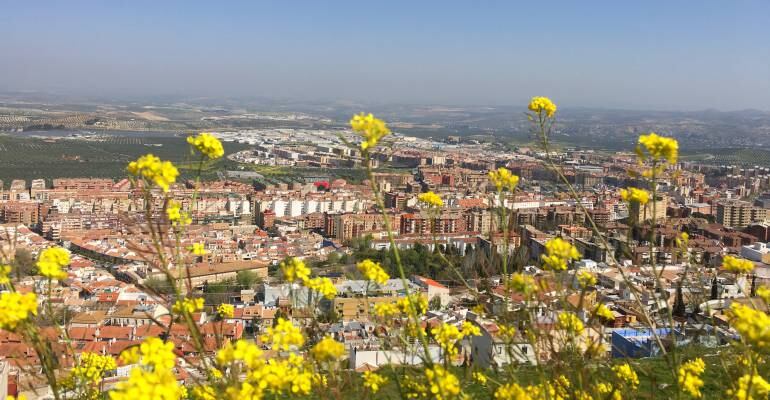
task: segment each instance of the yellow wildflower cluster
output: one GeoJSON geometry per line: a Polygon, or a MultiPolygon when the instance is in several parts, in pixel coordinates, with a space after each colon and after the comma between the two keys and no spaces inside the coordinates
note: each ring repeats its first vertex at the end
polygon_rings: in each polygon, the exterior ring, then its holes
{"type": "Polygon", "coordinates": [[[172,307],[172,312],[179,315],[184,314],[192,314],[203,309],[205,302],[203,298],[198,298],[194,299],[190,298],[186,298],[181,300],[177,300],[172,307]]]}
{"type": "Polygon", "coordinates": [[[377,393],[382,386],[387,382],[387,378],[384,377],[376,373],[369,371],[364,372],[362,377],[363,379],[363,383],[364,387],[368,388],[373,393],[377,393]]]}
{"type": "Polygon", "coordinates": [[[240,399],[261,399],[268,393],[281,397],[281,395],[309,395],[314,382],[320,386],[325,381],[311,371],[301,357],[294,353],[290,353],[288,357],[284,359],[275,358],[265,361],[261,356],[261,352],[254,344],[239,340],[235,345],[227,344],[217,353],[217,361],[222,369],[229,370],[237,363],[245,366],[245,379],[238,377],[238,384],[227,386],[224,395],[215,398],[240,399]]]}
{"type": "Polygon", "coordinates": [[[434,207],[438,208],[443,207],[444,203],[440,196],[430,190],[429,192],[422,193],[418,195],[418,200],[423,203],[430,207],[434,207]]]}
{"type": "Polygon", "coordinates": [[[557,110],[557,106],[547,97],[536,96],[531,99],[528,105],[528,109],[533,112],[539,114],[544,113],[548,117],[553,117],[557,110]]]}
{"type": "Polygon", "coordinates": [[[381,318],[387,318],[396,315],[400,313],[400,309],[396,303],[388,302],[382,302],[374,305],[374,314],[381,318]]]}
{"type": "Polygon", "coordinates": [[[331,300],[337,295],[337,291],[335,286],[332,281],[328,278],[324,277],[319,277],[315,278],[309,279],[304,282],[304,285],[309,289],[317,292],[327,299],[331,300]]]}
{"type": "Polygon", "coordinates": [[[232,304],[222,303],[217,308],[217,314],[222,318],[232,318],[234,315],[234,307],[232,304]]]}
{"type": "Polygon", "coordinates": [[[486,385],[488,379],[486,375],[480,372],[473,372],[472,375],[473,380],[477,382],[482,385],[486,385]]]}
{"type": "Polygon", "coordinates": [[[767,399],[770,394],[770,384],[766,380],[756,373],[751,374],[746,374],[739,378],[737,384],[736,388],[728,390],[727,394],[730,398],[738,400],[744,400],[767,399]]]}
{"type": "Polygon", "coordinates": [[[119,382],[109,394],[110,400],[126,400],[149,399],[174,400],[180,399],[186,396],[186,389],[179,384],[172,370],[176,362],[176,358],[173,352],[173,343],[165,342],[157,338],[148,338],[140,346],[131,348],[121,353],[121,359],[128,363],[140,363],[131,370],[128,380],[119,382]]]}
{"type": "Polygon", "coordinates": [[[5,285],[10,283],[10,274],[12,269],[11,266],[7,265],[0,265],[0,285],[5,285]]]}
{"type": "Polygon", "coordinates": [[[766,351],[770,350],[770,321],[770,317],[764,312],[736,302],[731,303],[732,320],[731,322],[734,329],[736,329],[744,341],[759,351],[766,351]]]}
{"type": "Polygon", "coordinates": [[[460,382],[458,378],[449,371],[438,365],[424,368],[424,379],[419,380],[415,377],[408,377],[403,384],[408,398],[430,398],[438,400],[444,400],[458,398],[461,392],[460,382]]]}
{"type": "Polygon", "coordinates": [[[305,343],[305,339],[302,334],[301,329],[295,326],[288,320],[281,318],[280,317],[274,327],[268,327],[266,333],[261,336],[261,340],[266,343],[270,343],[273,350],[279,350],[288,351],[292,346],[300,347],[305,343]]]}
{"type": "Polygon", "coordinates": [[[528,296],[536,291],[537,287],[534,279],[532,276],[520,273],[515,273],[511,275],[510,279],[506,281],[506,285],[512,290],[523,295],[528,296]]]}
{"type": "Polygon", "coordinates": [[[770,287],[764,286],[760,286],[756,291],[757,296],[761,297],[765,303],[770,304],[770,287]]]}
{"type": "Polygon", "coordinates": [[[356,132],[362,136],[363,140],[360,146],[363,151],[366,151],[376,146],[381,138],[389,134],[390,131],[385,122],[375,117],[370,113],[368,114],[361,113],[353,116],[350,122],[351,128],[356,132]]]}
{"type": "Polygon", "coordinates": [[[190,144],[202,154],[212,160],[222,157],[224,154],[224,150],[221,141],[209,133],[204,132],[196,136],[189,136],[186,141],[190,144]]]}
{"type": "Polygon", "coordinates": [[[162,161],[157,157],[151,154],[147,154],[134,161],[129,163],[127,170],[131,175],[144,178],[148,182],[153,182],[165,192],[169,191],[169,186],[175,182],[179,174],[177,169],[170,161],[162,161]]]}
{"type": "Polygon", "coordinates": [[[284,279],[288,282],[294,282],[298,280],[303,281],[303,282],[309,279],[310,269],[306,267],[305,263],[301,260],[297,258],[291,258],[287,260],[280,263],[280,267],[283,273],[284,279]]]}
{"type": "Polygon", "coordinates": [[[14,331],[20,323],[24,322],[31,316],[37,315],[37,296],[33,293],[29,293],[21,294],[17,292],[4,292],[0,294],[0,321],[0,329],[10,331],[14,331]]]}
{"type": "Polygon", "coordinates": [[[72,369],[71,374],[76,382],[90,384],[97,384],[104,376],[106,372],[114,370],[118,367],[114,358],[108,355],[102,355],[90,352],[85,352],[80,355],[80,358],[76,366],[72,369]]]}
{"type": "Polygon", "coordinates": [[[343,344],[328,336],[327,336],[310,349],[310,354],[315,360],[321,362],[332,362],[336,361],[341,357],[345,355],[345,348],[343,344]]]}
{"type": "Polygon", "coordinates": [[[614,366],[612,370],[619,381],[624,383],[628,388],[632,389],[636,389],[639,385],[639,381],[638,377],[636,373],[628,363],[623,364],[614,366]]]}
{"type": "Polygon", "coordinates": [[[397,305],[399,309],[402,313],[412,315],[414,312],[417,315],[421,315],[427,312],[428,303],[425,297],[419,294],[412,293],[412,294],[398,300],[397,305]]]}
{"type": "Polygon", "coordinates": [[[678,156],[678,142],[674,139],[660,136],[655,133],[648,133],[650,134],[640,136],[636,150],[638,156],[643,160],[647,159],[648,157],[655,161],[666,161],[670,164],[676,164],[678,156]]]}
{"type": "Polygon", "coordinates": [[[678,371],[678,384],[681,389],[692,397],[698,398],[702,397],[701,388],[704,384],[704,382],[700,377],[705,370],[705,363],[700,357],[682,364],[678,371]]]}
{"type": "Polygon", "coordinates": [[[558,328],[566,331],[570,334],[574,335],[578,335],[582,333],[584,329],[584,325],[578,316],[571,312],[563,312],[558,315],[557,320],[557,326],[558,328]]]}
{"type": "Polygon", "coordinates": [[[507,168],[501,167],[494,171],[490,171],[488,174],[490,180],[495,186],[498,192],[506,190],[513,192],[518,184],[519,180],[519,176],[512,174],[507,168]]]}
{"type": "Polygon", "coordinates": [[[169,221],[173,223],[178,226],[183,226],[188,225],[192,223],[190,216],[185,212],[181,211],[181,204],[173,200],[170,200],[167,205],[166,209],[166,213],[169,221]]]}
{"type": "Polygon", "coordinates": [[[385,271],[380,264],[373,261],[369,259],[365,259],[357,264],[357,268],[363,275],[367,280],[377,283],[381,285],[385,284],[390,278],[390,277],[385,271]]]}
{"type": "Polygon", "coordinates": [[[502,337],[504,341],[512,341],[514,337],[516,332],[516,328],[512,326],[503,324],[498,324],[498,336],[502,337]]]}
{"type": "Polygon", "coordinates": [[[611,321],[615,319],[613,312],[605,305],[606,304],[598,303],[594,310],[594,314],[598,317],[608,321],[611,321]]]}
{"type": "Polygon", "coordinates": [[[650,193],[646,190],[633,187],[629,187],[628,189],[620,189],[620,195],[623,201],[633,203],[637,203],[643,205],[647,204],[650,199],[650,193]]]}
{"type": "Polygon", "coordinates": [[[739,258],[727,255],[723,257],[722,264],[722,268],[727,271],[739,274],[751,272],[755,267],[753,262],[749,260],[739,258]]]}
{"type": "Polygon", "coordinates": [[[262,361],[262,351],[254,344],[243,340],[239,340],[235,342],[227,342],[217,353],[216,359],[218,364],[223,367],[228,364],[232,364],[239,361],[249,368],[256,368],[262,361]]]}
{"type": "Polygon", "coordinates": [[[203,256],[207,254],[208,254],[204,243],[193,243],[189,248],[190,251],[193,255],[198,256],[203,256]]]}
{"type": "Polygon", "coordinates": [[[689,242],[689,237],[688,233],[684,232],[683,232],[679,234],[675,240],[676,245],[681,248],[685,248],[688,246],[689,242]]]}
{"type": "Polygon", "coordinates": [[[541,256],[544,264],[544,268],[557,271],[562,270],[566,270],[568,262],[572,260],[578,260],[581,256],[576,247],[569,242],[564,240],[559,237],[556,237],[546,242],[545,246],[546,254],[541,256]]]}
{"type": "Polygon", "coordinates": [[[59,280],[67,278],[67,273],[62,269],[70,264],[70,255],[68,251],[59,247],[51,247],[42,251],[39,256],[38,260],[36,264],[39,274],[47,278],[59,280]]]}
{"type": "Polygon", "coordinates": [[[585,288],[596,285],[597,281],[596,277],[593,274],[586,270],[580,270],[576,275],[578,283],[581,288],[585,288]]]}
{"type": "Polygon", "coordinates": [[[557,377],[552,382],[546,382],[536,385],[530,385],[523,387],[516,383],[509,383],[499,386],[494,393],[495,400],[550,400],[583,399],[580,393],[570,391],[571,382],[564,376],[562,375],[557,377]]]}
{"type": "Polygon", "coordinates": [[[431,332],[435,340],[448,356],[453,356],[457,355],[459,351],[457,345],[465,336],[481,336],[480,328],[466,321],[463,324],[462,329],[458,329],[455,325],[443,323],[435,328],[432,329],[431,332]]]}

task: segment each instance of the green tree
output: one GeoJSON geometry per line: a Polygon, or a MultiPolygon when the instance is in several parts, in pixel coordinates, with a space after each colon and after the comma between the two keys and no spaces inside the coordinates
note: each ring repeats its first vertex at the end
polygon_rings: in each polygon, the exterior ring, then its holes
{"type": "Polygon", "coordinates": [[[242,271],[238,271],[236,275],[236,281],[239,286],[243,289],[249,289],[254,287],[259,284],[262,280],[257,274],[252,271],[246,270],[242,271]]]}
{"type": "Polygon", "coordinates": [[[31,276],[37,274],[36,261],[28,249],[18,248],[15,252],[13,261],[11,265],[16,274],[17,278],[22,278],[27,276],[31,276]]]}

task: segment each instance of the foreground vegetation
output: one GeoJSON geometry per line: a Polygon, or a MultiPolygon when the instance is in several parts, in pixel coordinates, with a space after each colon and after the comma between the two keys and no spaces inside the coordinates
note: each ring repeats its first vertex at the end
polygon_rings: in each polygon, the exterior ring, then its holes
{"type": "MultiPolygon", "coordinates": [[[[55,398],[134,400],[305,398],[401,398],[447,400],[471,397],[501,400],[553,399],[704,398],[761,399],[770,394],[766,356],[770,351],[770,317],[760,309],[770,301],[770,287],[756,289],[763,303],[750,307],[733,302],[729,316],[741,339],[724,349],[686,348],[674,331],[679,325],[670,308],[653,315],[640,299],[664,291],[660,276],[664,267],[651,262],[651,283],[642,287],[626,277],[624,268],[616,268],[638,304],[639,320],[651,328],[670,328],[668,333],[651,332],[663,356],[650,360],[606,359],[605,324],[615,318],[609,307],[599,302],[589,305],[589,294],[598,281],[589,270],[569,271],[581,253],[567,240],[557,237],[547,240],[540,262],[544,279],[536,280],[511,263],[509,209],[495,206],[495,232],[504,239],[492,268],[501,276],[503,293],[497,301],[483,288],[468,283],[459,259],[448,252],[398,251],[371,158],[381,139],[391,133],[385,122],[368,113],[353,116],[350,127],[360,135],[360,143],[352,144],[363,156],[366,174],[392,250],[386,258],[367,255],[365,243],[357,248],[357,270],[368,282],[365,300],[392,277],[403,280],[405,293],[393,303],[381,302],[372,307],[373,320],[385,334],[381,338],[388,348],[419,357],[419,366],[387,368],[359,375],[344,367],[346,348],[320,328],[325,318],[320,301],[333,299],[338,295],[331,279],[315,275],[300,258],[285,259],[279,267],[284,282],[293,284],[289,298],[296,299],[295,284],[312,294],[296,317],[282,314],[259,337],[260,345],[246,340],[228,342],[217,336],[218,349],[212,357],[185,357],[186,368],[197,371],[181,386],[176,375],[181,361],[170,341],[153,337],[122,352],[118,361],[107,355],[64,350],[76,360],[73,369],[64,372],[58,364],[59,355],[40,333],[40,319],[52,318],[51,287],[55,281],[65,279],[70,253],[56,246],[41,252],[35,267],[47,283],[39,293],[19,293],[14,289],[12,266],[0,268],[0,282],[9,288],[0,295],[0,328],[23,336],[40,358],[43,372],[55,398]],[[469,338],[482,335],[480,320],[424,326],[429,300],[405,284],[411,272],[437,273],[439,268],[454,276],[476,303],[472,313],[493,323],[509,359],[525,358],[518,345],[530,345],[536,366],[515,362],[484,371],[467,361],[459,368],[450,362],[469,338]],[[115,370],[118,362],[132,366],[130,376],[105,393],[100,383],[115,370]],[[517,295],[526,306],[514,310],[510,302],[517,295]],[[436,345],[444,356],[437,359],[429,349],[436,345]],[[543,309],[554,319],[543,324],[543,309]],[[262,345],[271,350],[269,358],[262,345]]],[[[173,162],[148,153],[127,164],[131,182],[141,189],[143,218],[133,221],[153,239],[145,257],[166,279],[154,284],[165,291],[172,323],[156,323],[169,332],[173,324],[183,324],[190,333],[189,343],[197,354],[207,355],[205,338],[194,316],[204,308],[204,298],[193,296],[192,283],[185,277],[192,260],[207,253],[202,243],[183,248],[179,241],[191,220],[189,212],[173,199],[173,187],[181,173],[173,162]]],[[[637,177],[642,187],[622,189],[621,198],[628,203],[643,206],[657,197],[658,178],[677,164],[679,154],[677,141],[651,133],[639,136],[636,152],[642,173],[637,177]]],[[[528,115],[542,151],[548,155],[553,146],[549,140],[557,108],[549,98],[535,96],[528,105],[528,115]]],[[[186,139],[200,163],[195,172],[223,157],[225,150],[217,138],[205,133],[186,139]]],[[[517,191],[519,178],[503,167],[489,172],[489,184],[498,206],[517,191]]],[[[417,197],[423,209],[435,219],[444,205],[441,196],[427,191],[417,197]]],[[[752,262],[727,256],[722,269],[737,276],[752,272],[752,262]]],[[[579,199],[560,167],[549,157],[545,162],[581,207],[579,199]]],[[[234,316],[234,306],[224,303],[215,308],[217,322],[234,316]]],[[[688,260],[688,237],[685,233],[675,239],[683,259],[688,260]]],[[[685,279],[698,272],[698,266],[686,262],[685,279]]],[[[240,276],[237,285],[254,285],[255,277],[240,276]]],[[[9,265],[17,265],[12,254],[2,257],[9,265]]],[[[604,240],[593,221],[588,220],[599,240],[604,240]]],[[[610,253],[610,265],[620,265],[610,253]]],[[[656,242],[653,228],[649,242],[656,242]]]]}

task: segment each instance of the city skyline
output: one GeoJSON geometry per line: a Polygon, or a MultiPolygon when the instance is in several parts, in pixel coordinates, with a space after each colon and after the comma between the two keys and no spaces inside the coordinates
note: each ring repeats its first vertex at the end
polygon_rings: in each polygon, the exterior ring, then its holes
{"type": "Polygon", "coordinates": [[[561,1],[548,10],[535,4],[492,2],[473,7],[456,3],[398,3],[360,5],[342,2],[331,5],[304,2],[291,4],[235,2],[217,6],[196,2],[155,4],[138,2],[127,4],[80,2],[73,4],[11,4],[0,18],[0,52],[7,61],[0,66],[0,91],[35,91],[119,97],[143,96],[212,97],[252,96],[309,100],[345,100],[390,103],[467,105],[472,104],[507,105],[520,103],[534,93],[552,96],[564,106],[663,110],[748,109],[770,110],[770,76],[765,71],[770,59],[770,48],[759,39],[770,34],[762,19],[770,10],[763,2],[676,4],[649,2],[642,5],[606,3],[590,8],[561,1]]]}

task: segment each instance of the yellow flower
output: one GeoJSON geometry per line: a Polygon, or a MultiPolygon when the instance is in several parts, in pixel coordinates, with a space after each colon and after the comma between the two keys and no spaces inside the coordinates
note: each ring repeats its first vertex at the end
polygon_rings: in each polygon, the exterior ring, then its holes
{"type": "Polygon", "coordinates": [[[559,237],[556,237],[546,242],[545,246],[546,254],[541,256],[544,263],[544,268],[554,270],[567,270],[567,263],[572,260],[578,260],[581,256],[577,249],[569,242],[564,240],[559,237]]]}
{"type": "Polygon", "coordinates": [[[514,338],[516,331],[515,327],[509,325],[499,324],[498,325],[498,335],[504,339],[506,341],[510,341],[514,338]]]}
{"type": "Polygon", "coordinates": [[[490,180],[496,187],[497,191],[507,190],[513,192],[518,184],[519,180],[519,176],[513,174],[507,169],[503,167],[499,167],[496,171],[490,171],[488,174],[490,180]]]}
{"type": "Polygon", "coordinates": [[[102,355],[90,352],[83,352],[80,357],[76,366],[72,369],[71,374],[78,383],[93,384],[97,384],[104,376],[105,372],[114,370],[118,367],[114,358],[108,355],[102,355]]]}
{"type": "Polygon", "coordinates": [[[398,300],[397,305],[401,312],[405,314],[412,315],[421,315],[426,313],[428,304],[427,300],[422,296],[418,294],[413,293],[398,300]]]}
{"type": "Polygon", "coordinates": [[[0,285],[9,284],[10,282],[10,274],[12,269],[11,266],[7,265],[0,265],[0,285]]]}
{"type": "Polygon", "coordinates": [[[178,226],[182,226],[189,225],[192,221],[189,215],[185,212],[181,211],[181,204],[173,200],[170,200],[167,205],[166,209],[166,213],[169,221],[178,226]]]}
{"type": "Polygon", "coordinates": [[[457,343],[461,340],[463,336],[460,331],[456,326],[449,324],[443,323],[430,331],[432,332],[434,338],[441,348],[444,349],[449,356],[453,356],[459,353],[458,352],[457,343]]]}
{"type": "Polygon", "coordinates": [[[624,201],[644,205],[648,203],[650,199],[650,193],[646,190],[633,187],[629,187],[628,189],[621,189],[620,192],[621,197],[624,201]]]}
{"type": "Polygon", "coordinates": [[[373,393],[377,393],[382,386],[387,382],[386,378],[376,373],[369,371],[363,373],[364,387],[368,388],[373,393]]]}
{"type": "Polygon", "coordinates": [[[345,355],[345,348],[343,344],[328,336],[327,336],[316,344],[310,351],[311,356],[316,360],[320,362],[332,362],[337,360],[341,357],[345,355]]]}
{"type": "Polygon", "coordinates": [[[697,358],[681,365],[678,371],[678,382],[681,389],[692,397],[698,398],[703,397],[700,388],[704,385],[704,381],[699,377],[705,370],[705,363],[701,358],[697,358]]]}
{"type": "Polygon", "coordinates": [[[723,257],[723,261],[722,268],[730,272],[733,272],[737,274],[751,272],[755,267],[753,262],[749,260],[739,258],[727,255],[728,256],[723,257]]]}
{"type": "Polygon", "coordinates": [[[284,279],[288,282],[294,282],[298,280],[303,281],[303,282],[309,279],[310,269],[306,267],[303,261],[297,258],[292,258],[288,260],[281,263],[280,266],[283,272],[284,279]]]}
{"type": "Polygon", "coordinates": [[[531,400],[534,398],[529,394],[532,392],[531,387],[523,387],[515,383],[508,383],[498,387],[493,395],[496,400],[531,400]]]}
{"type": "Polygon", "coordinates": [[[146,339],[143,343],[140,344],[138,350],[140,358],[139,363],[146,366],[151,366],[157,369],[170,369],[174,367],[176,358],[173,351],[175,345],[171,342],[165,342],[158,338],[151,337],[146,339]]]}
{"type": "Polygon", "coordinates": [[[480,372],[473,372],[472,374],[472,378],[477,382],[482,385],[486,384],[488,379],[486,375],[480,372]]]}
{"type": "Polygon", "coordinates": [[[203,256],[207,254],[209,254],[208,253],[205,248],[205,244],[203,243],[193,243],[193,244],[189,249],[194,255],[199,256],[203,256]]]}
{"type": "Polygon", "coordinates": [[[391,132],[383,120],[375,118],[371,113],[367,114],[361,113],[360,114],[354,115],[350,122],[352,129],[363,137],[363,140],[360,146],[363,151],[366,151],[376,146],[380,139],[391,132]]]}
{"type": "Polygon", "coordinates": [[[374,305],[374,314],[381,318],[387,318],[399,314],[400,310],[397,304],[391,303],[378,303],[374,305]]]}
{"type": "Polygon", "coordinates": [[[329,278],[323,277],[319,277],[317,278],[309,279],[304,282],[305,286],[310,289],[318,292],[324,297],[329,300],[333,299],[337,294],[336,288],[333,283],[329,278]]]}
{"type": "Polygon", "coordinates": [[[60,280],[67,278],[67,273],[61,269],[70,264],[70,255],[68,251],[59,247],[51,247],[42,251],[36,264],[38,269],[39,274],[47,278],[60,280]]]}
{"type": "Polygon", "coordinates": [[[438,365],[434,365],[433,367],[426,367],[424,372],[427,379],[427,387],[430,394],[437,400],[449,399],[454,398],[459,395],[461,391],[459,379],[449,371],[438,365]]]}
{"type": "Polygon", "coordinates": [[[765,302],[765,303],[770,304],[770,287],[764,286],[760,286],[756,291],[757,296],[761,297],[765,302]]]}
{"type": "Polygon", "coordinates": [[[203,132],[196,136],[189,136],[186,141],[190,144],[202,154],[210,159],[216,159],[222,157],[224,154],[224,150],[222,144],[219,139],[208,133],[203,132]]]}
{"type": "Polygon", "coordinates": [[[232,342],[227,342],[217,353],[216,359],[218,364],[221,366],[226,366],[235,362],[241,362],[250,369],[255,369],[262,365],[264,361],[262,358],[262,351],[253,343],[243,340],[239,340],[234,343],[232,342]]]}
{"type": "Polygon", "coordinates": [[[645,159],[649,157],[656,161],[661,161],[665,160],[670,164],[676,164],[678,156],[678,142],[674,139],[660,136],[655,133],[650,133],[647,135],[640,135],[637,147],[637,153],[641,159],[645,159]]]}
{"type": "Polygon", "coordinates": [[[270,343],[273,350],[279,350],[288,351],[293,346],[300,347],[305,343],[305,339],[301,332],[300,328],[296,327],[289,321],[280,317],[275,326],[267,328],[267,332],[260,337],[263,342],[270,343]]]}
{"type": "Polygon", "coordinates": [[[615,374],[618,380],[623,382],[632,389],[634,389],[639,385],[639,381],[638,377],[636,373],[627,362],[626,364],[619,365],[612,367],[612,370],[615,374]]]}
{"type": "Polygon", "coordinates": [[[601,303],[599,303],[596,307],[594,311],[595,315],[603,319],[610,321],[614,320],[614,315],[612,311],[605,305],[601,303]]]}
{"type": "Polygon", "coordinates": [[[557,327],[568,332],[569,333],[574,335],[578,335],[582,333],[584,329],[584,325],[577,315],[571,312],[563,312],[558,315],[557,321],[557,327]]]}
{"type": "Polygon", "coordinates": [[[741,304],[734,301],[731,305],[732,318],[731,322],[733,327],[735,328],[746,343],[751,345],[758,351],[766,351],[770,350],[770,317],[766,313],[741,304]]]}
{"type": "Polygon", "coordinates": [[[148,370],[140,367],[136,367],[131,370],[128,380],[123,381],[116,384],[113,390],[109,392],[109,396],[110,400],[147,400],[151,399],[166,400],[180,400],[186,396],[186,391],[184,387],[179,384],[173,372],[169,369],[160,369],[148,370]]]}
{"type": "Polygon", "coordinates": [[[208,385],[197,385],[192,388],[190,392],[191,400],[216,400],[219,398],[216,390],[212,386],[208,385]]]}
{"type": "Polygon", "coordinates": [[[234,315],[234,306],[230,304],[225,303],[221,303],[217,308],[217,314],[223,318],[232,318],[234,315]]]}
{"type": "Polygon", "coordinates": [[[127,380],[117,383],[109,395],[110,400],[130,400],[151,399],[176,400],[186,397],[186,389],[178,383],[172,370],[176,362],[173,343],[152,337],[147,339],[137,347],[132,347],[121,353],[121,359],[125,362],[140,364],[132,369],[127,380]]]}
{"type": "Polygon", "coordinates": [[[548,117],[553,117],[557,109],[556,105],[547,97],[533,97],[530,101],[528,108],[531,111],[538,114],[543,113],[548,117]]]}
{"type": "Polygon", "coordinates": [[[519,273],[515,273],[511,275],[511,278],[505,284],[512,290],[518,293],[528,296],[536,291],[537,289],[534,278],[529,275],[519,273]]]}
{"type": "Polygon", "coordinates": [[[689,235],[685,232],[681,232],[678,236],[675,241],[677,246],[686,248],[688,246],[689,242],[689,235]]]}
{"type": "Polygon", "coordinates": [[[577,281],[581,288],[585,288],[596,285],[597,281],[596,277],[587,270],[582,270],[577,273],[577,281]]]}
{"type": "Polygon", "coordinates": [[[443,207],[444,203],[440,196],[431,191],[423,193],[418,195],[418,200],[423,203],[429,206],[438,208],[443,207]]]}
{"type": "Polygon", "coordinates": [[[169,191],[169,186],[175,182],[179,174],[177,169],[170,161],[162,161],[157,157],[151,154],[147,154],[134,161],[130,162],[127,169],[130,174],[138,177],[140,176],[149,182],[153,182],[165,192],[169,191]]]}
{"type": "Polygon", "coordinates": [[[381,285],[385,284],[390,278],[388,274],[384,270],[379,263],[376,263],[369,259],[365,259],[357,264],[357,268],[364,276],[368,280],[377,283],[381,285]]]}
{"type": "Polygon", "coordinates": [[[170,200],[167,205],[166,209],[166,213],[169,220],[173,222],[181,220],[180,207],[181,209],[181,204],[173,200],[170,200]]]}
{"type": "Polygon", "coordinates": [[[770,383],[760,376],[754,373],[755,374],[746,374],[739,378],[737,388],[728,390],[727,395],[734,399],[739,400],[767,399],[770,394],[770,383]]]}
{"type": "Polygon", "coordinates": [[[33,293],[29,293],[21,294],[17,292],[4,292],[0,294],[0,321],[0,329],[10,331],[14,331],[19,324],[27,320],[31,316],[37,315],[37,296],[33,293]]]}
{"type": "Polygon", "coordinates": [[[192,314],[203,309],[204,305],[204,299],[202,298],[190,299],[192,298],[186,298],[182,300],[177,300],[172,307],[172,312],[176,314],[192,314]]]}

